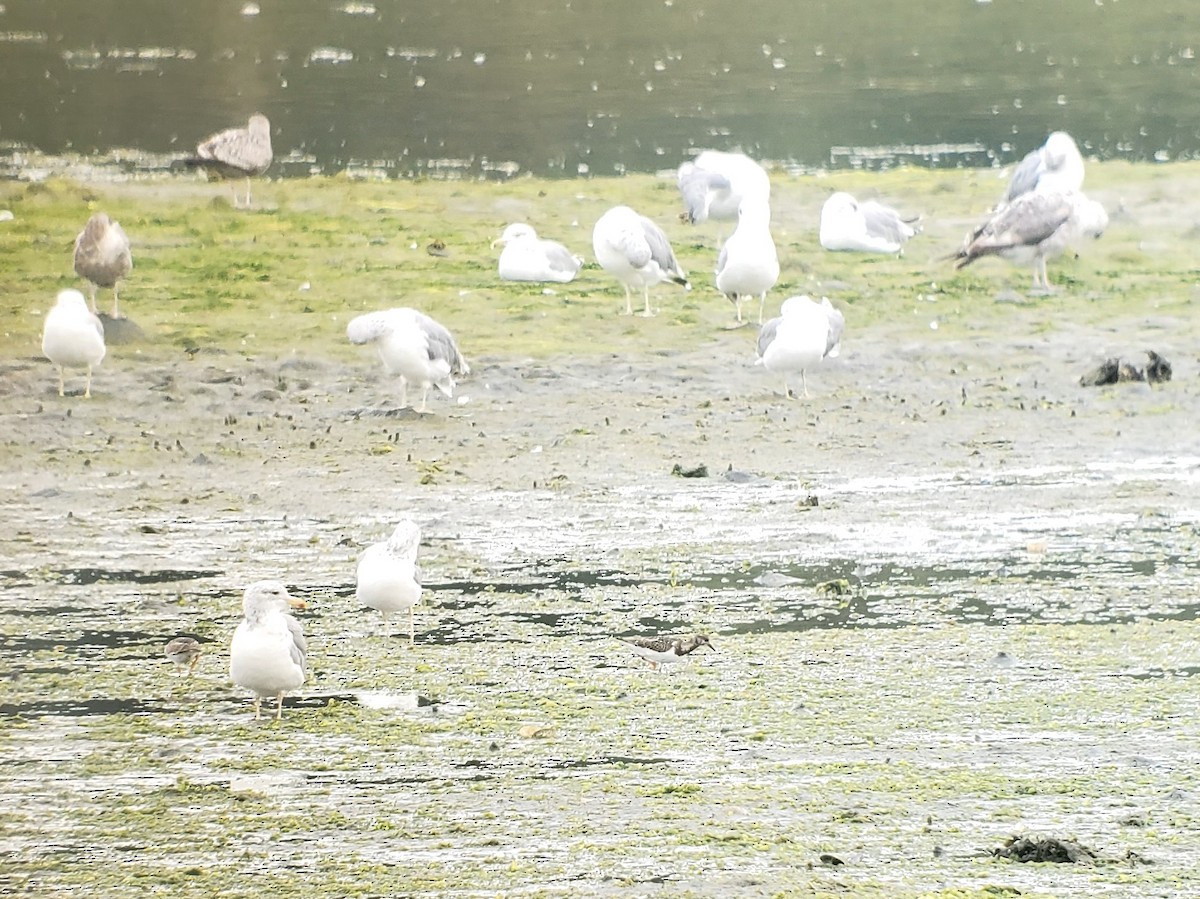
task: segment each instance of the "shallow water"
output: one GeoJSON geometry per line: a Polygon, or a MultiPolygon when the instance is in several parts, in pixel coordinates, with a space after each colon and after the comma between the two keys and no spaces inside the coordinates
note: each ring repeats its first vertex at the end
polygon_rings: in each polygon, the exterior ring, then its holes
{"type": "MultiPolygon", "coordinates": [[[[262,111],[275,127],[276,175],[350,170],[390,177],[409,175],[507,177],[519,172],[568,176],[672,169],[698,147],[735,148],[802,168],[887,167],[902,162],[939,166],[1007,164],[1062,127],[1076,135],[1091,156],[1165,161],[1192,158],[1200,151],[1200,117],[1191,101],[1200,82],[1188,0],[1062,4],[1052,0],[928,0],[906,3],[765,0],[749,5],[727,1],[585,4],[548,0],[514,9],[500,0],[458,0],[417,6],[397,0],[358,4],[325,0],[163,7],[160,3],[12,0],[0,15],[0,141],[54,153],[104,154],[113,164],[156,167],[191,151],[199,138],[262,111]]],[[[20,160],[6,153],[9,175],[21,170],[20,160]]]]}

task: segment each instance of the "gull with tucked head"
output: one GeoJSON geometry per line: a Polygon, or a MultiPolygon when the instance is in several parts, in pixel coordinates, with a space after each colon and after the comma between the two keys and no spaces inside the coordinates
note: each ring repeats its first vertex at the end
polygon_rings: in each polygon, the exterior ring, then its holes
{"type": "Polygon", "coordinates": [[[492,247],[503,246],[498,265],[498,273],[501,280],[568,283],[574,279],[583,265],[583,257],[573,254],[559,242],[539,238],[535,230],[526,223],[514,223],[507,226],[501,236],[492,242],[492,247]]]}
{"type": "Polygon", "coordinates": [[[87,377],[84,396],[89,398],[93,369],[101,363],[106,353],[104,329],[100,320],[88,307],[87,301],[79,291],[71,289],[59,292],[55,305],[48,314],[44,324],[42,344],[43,353],[58,369],[58,396],[65,396],[64,368],[87,368],[87,377]]]}
{"type": "Polygon", "coordinates": [[[364,605],[381,613],[386,629],[389,613],[406,610],[408,615],[410,645],[415,642],[414,607],[420,603],[422,592],[420,571],[416,563],[420,540],[420,528],[408,518],[398,523],[389,539],[369,546],[360,557],[356,572],[356,598],[364,605]]]}
{"type": "Polygon", "coordinates": [[[410,381],[422,389],[421,405],[414,411],[425,413],[430,388],[435,386],[447,396],[452,397],[455,385],[454,376],[464,376],[471,372],[451,333],[434,319],[412,308],[401,307],[359,315],[351,320],[346,328],[349,342],[359,345],[374,344],[386,371],[399,377],[401,386],[400,407],[407,407],[407,389],[410,381]]]}

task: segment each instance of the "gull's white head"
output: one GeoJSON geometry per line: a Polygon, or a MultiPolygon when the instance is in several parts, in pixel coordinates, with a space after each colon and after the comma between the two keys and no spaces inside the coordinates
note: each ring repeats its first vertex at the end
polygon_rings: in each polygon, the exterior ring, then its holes
{"type": "Polygon", "coordinates": [[[58,293],[56,299],[56,305],[65,309],[89,312],[87,301],[84,296],[80,291],[73,289],[65,289],[58,293]]]}
{"type": "Polygon", "coordinates": [[[269,580],[255,583],[246,588],[243,598],[243,609],[246,617],[256,617],[272,612],[288,613],[289,608],[305,608],[304,602],[296,597],[291,596],[282,582],[269,580]]]}
{"type": "Polygon", "coordinates": [[[499,245],[503,245],[516,240],[525,239],[534,239],[537,237],[536,232],[532,227],[524,223],[514,223],[507,226],[500,237],[491,243],[493,248],[499,245]]]}
{"type": "Polygon", "coordinates": [[[396,526],[387,542],[389,551],[393,554],[412,558],[416,556],[420,540],[420,527],[409,519],[403,519],[396,526]]]}

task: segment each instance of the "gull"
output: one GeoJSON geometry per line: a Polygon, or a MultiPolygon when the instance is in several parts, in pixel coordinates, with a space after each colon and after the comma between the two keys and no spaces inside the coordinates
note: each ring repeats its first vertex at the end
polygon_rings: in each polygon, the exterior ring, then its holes
{"type": "Polygon", "coordinates": [[[507,226],[501,236],[492,242],[492,249],[499,245],[504,245],[498,264],[499,277],[503,280],[516,281],[548,281],[566,283],[574,279],[585,261],[583,257],[571,254],[561,243],[539,238],[532,227],[523,223],[514,223],[507,226]]]}
{"type": "MultiPolygon", "coordinates": [[[[246,177],[245,205],[249,207],[251,203],[250,178],[264,173],[271,165],[273,158],[270,123],[265,115],[255,114],[250,117],[246,128],[232,128],[216,133],[198,144],[196,156],[185,160],[186,165],[203,168],[221,178],[246,177]]],[[[237,196],[235,190],[234,203],[237,207],[237,196]]]]}
{"type": "Polygon", "coordinates": [[[1065,132],[1057,131],[1050,134],[1043,145],[1027,154],[1015,169],[1001,204],[1008,204],[1024,194],[1036,191],[1079,192],[1084,180],[1084,161],[1073,138],[1065,132]]]}
{"type": "Polygon", "coordinates": [[[825,202],[821,210],[819,239],[822,246],[829,251],[851,251],[888,254],[901,252],[905,242],[918,231],[910,224],[916,219],[905,219],[894,209],[874,201],[859,202],[847,192],[835,192],[825,202]]]}
{"type": "Polygon", "coordinates": [[[405,519],[398,522],[389,540],[370,545],[360,557],[356,572],[356,598],[365,605],[381,613],[386,629],[389,613],[408,610],[410,645],[415,642],[414,607],[420,603],[422,592],[420,573],[416,563],[420,539],[420,529],[413,521],[405,519]]]}
{"type": "Polygon", "coordinates": [[[88,282],[92,313],[97,312],[96,301],[97,288],[111,288],[113,292],[112,318],[119,318],[117,283],[129,274],[133,266],[129,240],[119,223],[111,219],[106,213],[99,212],[92,215],[76,239],[74,249],[74,271],[88,282]]]}
{"type": "Polygon", "coordinates": [[[421,413],[426,411],[428,394],[431,386],[435,386],[446,395],[452,397],[455,384],[453,375],[468,375],[470,370],[450,332],[434,319],[412,308],[402,307],[364,314],[352,319],[347,327],[347,336],[353,344],[374,343],[386,371],[399,376],[401,384],[400,408],[408,406],[407,388],[410,381],[420,386],[423,392],[420,407],[415,410],[421,413]]]}
{"type": "Polygon", "coordinates": [[[657,669],[660,664],[669,664],[682,662],[694,651],[703,646],[713,649],[709,636],[704,634],[697,634],[685,637],[617,637],[617,639],[631,646],[634,653],[649,662],[652,669],[657,669]]]}
{"type": "Polygon", "coordinates": [[[694,224],[703,222],[710,218],[721,220],[737,219],[742,202],[747,199],[757,199],[769,203],[770,184],[768,175],[759,164],[744,154],[710,150],[702,151],[693,161],[682,163],[677,174],[677,183],[687,210],[680,216],[686,221],[694,224]]]}
{"type": "Polygon", "coordinates": [[[805,370],[827,357],[837,357],[840,352],[840,341],[844,328],[844,316],[825,298],[818,304],[810,297],[805,295],[788,298],[782,305],[780,316],[770,320],[761,329],[757,345],[758,358],[755,362],[770,371],[784,374],[785,398],[793,395],[788,385],[788,374],[798,371],[802,377],[804,396],[808,397],[805,370]]]}
{"type": "Polygon", "coordinates": [[[593,232],[593,247],[597,260],[602,267],[621,282],[625,289],[627,304],[626,314],[632,314],[631,289],[640,288],[644,295],[644,317],[656,314],[650,308],[649,288],[665,280],[670,280],[690,289],[685,272],[681,269],[665,234],[657,225],[628,206],[620,205],[610,209],[597,220],[593,232]]]}
{"type": "Polygon", "coordinates": [[[58,393],[64,397],[64,369],[68,367],[88,369],[84,397],[89,397],[93,368],[100,364],[106,353],[103,324],[90,309],[82,293],[69,288],[58,293],[55,305],[47,315],[43,329],[42,352],[57,367],[59,376],[58,393]]]}
{"type": "Polygon", "coordinates": [[[776,248],[770,233],[770,209],[766,200],[760,197],[745,198],[740,207],[737,228],[720,249],[716,271],[716,286],[735,306],[738,325],[742,324],[742,301],[747,297],[758,296],[760,300],[759,319],[761,325],[767,291],[779,280],[780,268],[776,248]]]}
{"type": "Polygon", "coordinates": [[[954,257],[957,261],[956,268],[961,269],[981,256],[999,255],[1017,264],[1031,264],[1033,268],[1033,290],[1052,291],[1046,272],[1046,260],[1062,254],[1066,248],[1083,236],[1100,237],[1108,223],[1108,216],[1102,205],[1077,192],[1039,191],[1023,194],[997,210],[969,236],[954,257]]]}
{"type": "Polygon", "coordinates": [[[167,659],[176,666],[177,673],[186,672],[189,677],[193,674],[202,654],[201,646],[194,638],[184,636],[174,638],[166,644],[164,651],[167,659]]]}
{"type": "Polygon", "coordinates": [[[290,595],[283,583],[268,580],[252,584],[245,591],[243,599],[243,618],[233,634],[230,650],[230,677],[237,686],[250,690],[255,694],[254,707],[256,721],[259,717],[262,698],[275,697],[277,706],[275,718],[280,720],[284,694],[302,685],[305,680],[306,643],[300,624],[289,612],[289,608],[304,608],[304,603],[290,595]]]}

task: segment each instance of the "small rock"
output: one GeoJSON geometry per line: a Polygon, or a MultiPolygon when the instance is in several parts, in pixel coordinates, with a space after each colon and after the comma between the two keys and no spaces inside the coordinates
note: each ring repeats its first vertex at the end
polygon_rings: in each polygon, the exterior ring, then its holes
{"type": "Polygon", "coordinates": [[[1011,859],[1020,862],[1089,863],[1096,860],[1096,855],[1092,850],[1074,841],[1051,838],[1035,839],[1015,836],[1010,838],[1003,847],[993,850],[993,856],[1011,859]]]}
{"type": "Polygon", "coordinates": [[[526,739],[545,739],[554,736],[556,732],[556,728],[551,725],[540,725],[528,724],[522,726],[518,731],[519,736],[526,739]]]}
{"type": "Polygon", "coordinates": [[[702,463],[690,468],[685,468],[678,463],[673,466],[671,473],[672,475],[684,478],[706,478],[710,476],[706,465],[702,463]]]}

